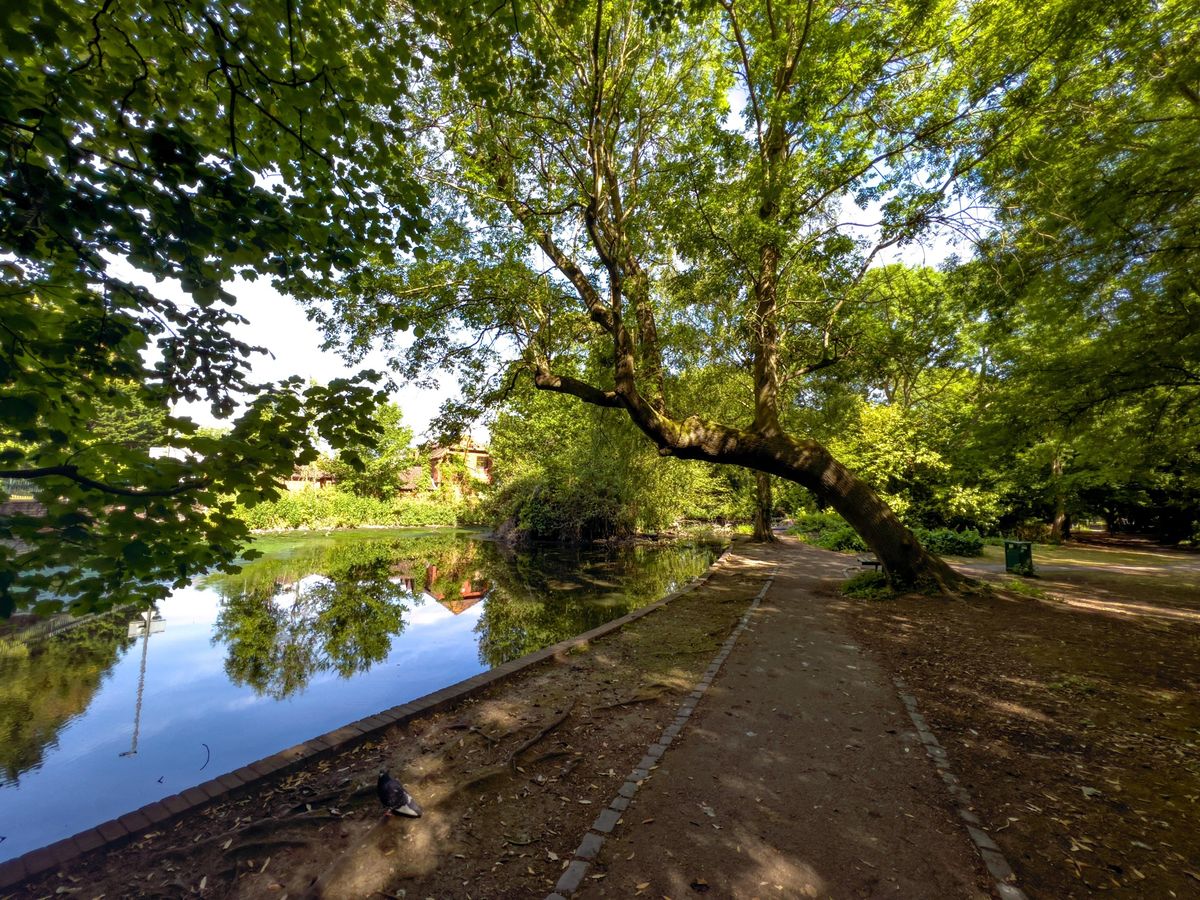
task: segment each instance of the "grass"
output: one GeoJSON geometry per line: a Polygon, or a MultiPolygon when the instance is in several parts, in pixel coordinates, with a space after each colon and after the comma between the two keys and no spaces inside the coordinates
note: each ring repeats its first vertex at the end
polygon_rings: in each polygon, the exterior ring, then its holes
{"type": "Polygon", "coordinates": [[[1003,582],[1001,586],[1006,590],[1025,596],[1037,599],[1045,599],[1048,595],[1046,591],[1038,586],[1022,580],[1013,578],[1003,582]]]}

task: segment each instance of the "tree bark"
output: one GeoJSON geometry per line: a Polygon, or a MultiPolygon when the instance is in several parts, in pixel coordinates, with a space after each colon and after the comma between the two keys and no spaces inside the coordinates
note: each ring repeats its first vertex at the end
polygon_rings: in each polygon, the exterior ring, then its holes
{"type": "Polygon", "coordinates": [[[752,541],[766,543],[775,543],[777,539],[772,528],[772,520],[773,504],[770,475],[764,472],[755,471],[756,493],[752,541]]]}
{"type": "Polygon", "coordinates": [[[1067,507],[1067,496],[1062,482],[1064,467],[1061,453],[1056,453],[1051,466],[1051,471],[1055,489],[1055,511],[1049,537],[1052,542],[1059,543],[1069,539],[1071,527],[1070,517],[1067,507]]]}

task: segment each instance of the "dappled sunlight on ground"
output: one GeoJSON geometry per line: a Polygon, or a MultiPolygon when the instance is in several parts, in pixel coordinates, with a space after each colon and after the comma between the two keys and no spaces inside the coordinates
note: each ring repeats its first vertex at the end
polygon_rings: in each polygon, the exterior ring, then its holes
{"type": "Polygon", "coordinates": [[[957,771],[1031,895],[1060,898],[1197,896],[1200,848],[1200,558],[1195,554],[1071,547],[1035,549],[1034,560],[1041,577],[1026,579],[1003,574],[1002,549],[990,547],[984,561],[955,561],[955,566],[983,578],[994,589],[959,603],[912,596],[888,603],[857,603],[846,607],[863,641],[872,644],[909,683],[957,771]],[[915,625],[915,638],[901,630],[915,625]]]}

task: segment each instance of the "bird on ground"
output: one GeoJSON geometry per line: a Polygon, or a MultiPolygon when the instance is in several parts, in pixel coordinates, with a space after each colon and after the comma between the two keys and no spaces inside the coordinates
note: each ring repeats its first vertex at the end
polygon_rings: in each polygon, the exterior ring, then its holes
{"type": "Polygon", "coordinates": [[[381,803],[390,815],[392,813],[415,818],[422,816],[422,810],[420,806],[399,781],[392,777],[386,770],[381,770],[377,785],[377,792],[381,803]]]}

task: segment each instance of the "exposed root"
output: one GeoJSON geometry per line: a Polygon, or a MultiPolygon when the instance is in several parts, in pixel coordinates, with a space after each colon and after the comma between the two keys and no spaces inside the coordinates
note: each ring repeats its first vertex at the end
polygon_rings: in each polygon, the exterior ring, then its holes
{"type": "Polygon", "coordinates": [[[573,701],[561,716],[550,722],[529,739],[521,744],[510,753],[507,759],[507,764],[515,774],[518,756],[530,749],[563,724],[570,715],[574,707],[573,701]]]}
{"type": "Polygon", "coordinates": [[[465,730],[471,733],[477,734],[494,746],[500,743],[501,739],[494,737],[476,726],[468,723],[458,722],[445,726],[446,730],[465,730]]]}
{"type": "Polygon", "coordinates": [[[652,691],[642,692],[624,700],[619,701],[609,704],[599,706],[595,708],[595,712],[610,710],[643,703],[651,702],[659,700],[664,694],[668,693],[672,690],[665,686],[657,691],[652,691]]]}

